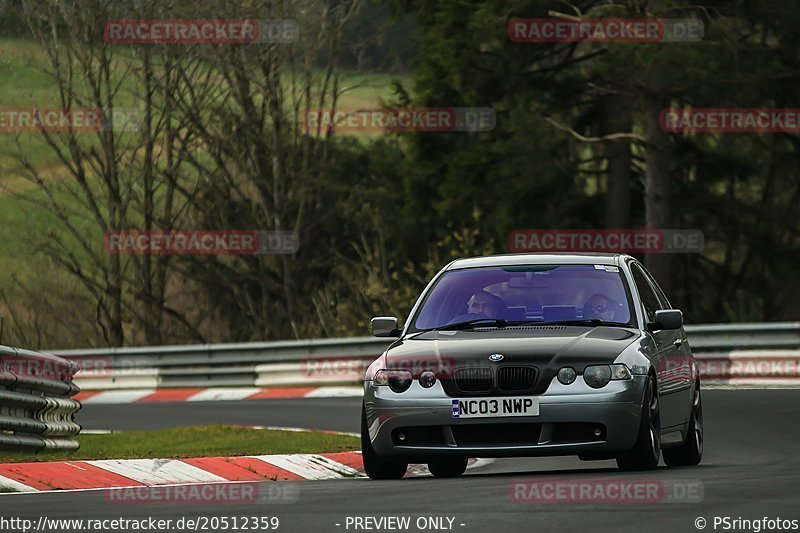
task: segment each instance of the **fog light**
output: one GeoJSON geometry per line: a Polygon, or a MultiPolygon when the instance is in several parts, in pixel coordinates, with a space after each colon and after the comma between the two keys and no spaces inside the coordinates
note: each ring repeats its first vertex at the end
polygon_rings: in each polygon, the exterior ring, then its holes
{"type": "Polygon", "coordinates": [[[594,431],[594,435],[596,436],[600,436],[602,434],[602,430],[599,428],[595,428],[594,431]]]}
{"type": "Polygon", "coordinates": [[[433,386],[436,381],[436,377],[434,371],[425,371],[420,374],[419,378],[419,382],[421,386],[425,388],[429,388],[433,386]]]}
{"type": "Polygon", "coordinates": [[[568,385],[572,383],[576,380],[577,374],[573,368],[569,367],[563,367],[558,371],[557,376],[558,381],[564,385],[568,385]]]}
{"type": "Polygon", "coordinates": [[[401,432],[401,433],[398,434],[398,439],[401,441],[405,441],[406,439],[406,434],[401,432]]]}

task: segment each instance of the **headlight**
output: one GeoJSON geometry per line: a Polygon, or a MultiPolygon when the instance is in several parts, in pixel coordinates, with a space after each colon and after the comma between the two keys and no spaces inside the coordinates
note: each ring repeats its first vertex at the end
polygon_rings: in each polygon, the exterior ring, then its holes
{"type": "Polygon", "coordinates": [[[373,380],[373,385],[378,386],[387,386],[389,382],[389,371],[385,370],[380,370],[375,373],[373,380]]]}
{"type": "Polygon", "coordinates": [[[401,393],[405,391],[411,386],[412,380],[412,375],[410,371],[400,370],[380,370],[375,375],[373,381],[373,385],[378,386],[388,386],[393,392],[401,393]]]}
{"type": "Polygon", "coordinates": [[[577,374],[573,368],[569,367],[563,367],[558,371],[557,376],[558,381],[564,385],[568,385],[572,383],[576,380],[577,374]]]}
{"type": "Polygon", "coordinates": [[[585,382],[591,387],[596,388],[601,388],[608,384],[611,378],[612,374],[610,366],[606,365],[599,365],[597,366],[592,366],[586,367],[583,374],[585,382]]]}
{"type": "Polygon", "coordinates": [[[616,364],[612,365],[598,365],[585,367],[583,375],[585,383],[593,388],[601,388],[607,385],[610,380],[626,380],[631,378],[630,372],[626,366],[622,364],[616,364]]]}
{"type": "Polygon", "coordinates": [[[421,386],[425,388],[429,388],[433,386],[436,381],[436,377],[434,372],[429,370],[421,373],[418,379],[421,386]]]}

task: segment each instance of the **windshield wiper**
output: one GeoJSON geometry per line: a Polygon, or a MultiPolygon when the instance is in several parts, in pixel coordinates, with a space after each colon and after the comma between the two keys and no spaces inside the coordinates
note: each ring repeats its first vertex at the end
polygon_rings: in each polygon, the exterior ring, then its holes
{"type": "Polygon", "coordinates": [[[541,321],[517,321],[509,323],[510,326],[519,326],[524,325],[539,326],[562,325],[583,325],[593,327],[605,326],[620,327],[633,327],[629,324],[617,322],[609,322],[594,318],[595,319],[583,319],[563,320],[549,321],[545,322],[541,321]]]}
{"type": "Polygon", "coordinates": [[[482,318],[479,318],[470,320],[421,330],[416,333],[432,331],[459,330],[472,329],[476,326],[503,328],[509,326],[531,326],[572,325],[596,327],[602,326],[621,327],[634,327],[629,324],[617,322],[606,322],[599,319],[583,319],[548,321],[549,322],[525,320],[527,321],[509,321],[504,319],[482,318]]]}
{"type": "Polygon", "coordinates": [[[498,327],[500,328],[508,326],[510,322],[504,319],[483,318],[471,319],[473,320],[464,321],[424,330],[425,331],[461,330],[466,329],[470,329],[478,325],[486,327],[498,327]]]}

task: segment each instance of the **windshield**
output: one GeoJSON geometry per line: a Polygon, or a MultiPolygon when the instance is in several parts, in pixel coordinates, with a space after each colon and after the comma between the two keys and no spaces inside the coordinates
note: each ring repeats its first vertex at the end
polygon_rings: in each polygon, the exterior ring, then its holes
{"type": "Polygon", "coordinates": [[[419,331],[482,318],[507,320],[511,322],[529,321],[546,322],[595,319],[603,322],[632,325],[630,297],[618,267],[599,265],[537,265],[526,266],[479,268],[447,271],[429,292],[409,331],[419,331]]]}

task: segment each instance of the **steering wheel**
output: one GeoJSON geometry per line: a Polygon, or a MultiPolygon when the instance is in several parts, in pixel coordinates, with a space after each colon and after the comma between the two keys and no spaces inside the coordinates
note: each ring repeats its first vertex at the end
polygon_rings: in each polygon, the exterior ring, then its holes
{"type": "Polygon", "coordinates": [[[451,319],[448,323],[448,325],[460,322],[465,322],[470,320],[483,319],[489,319],[493,318],[481,313],[468,313],[459,315],[451,319]]]}

